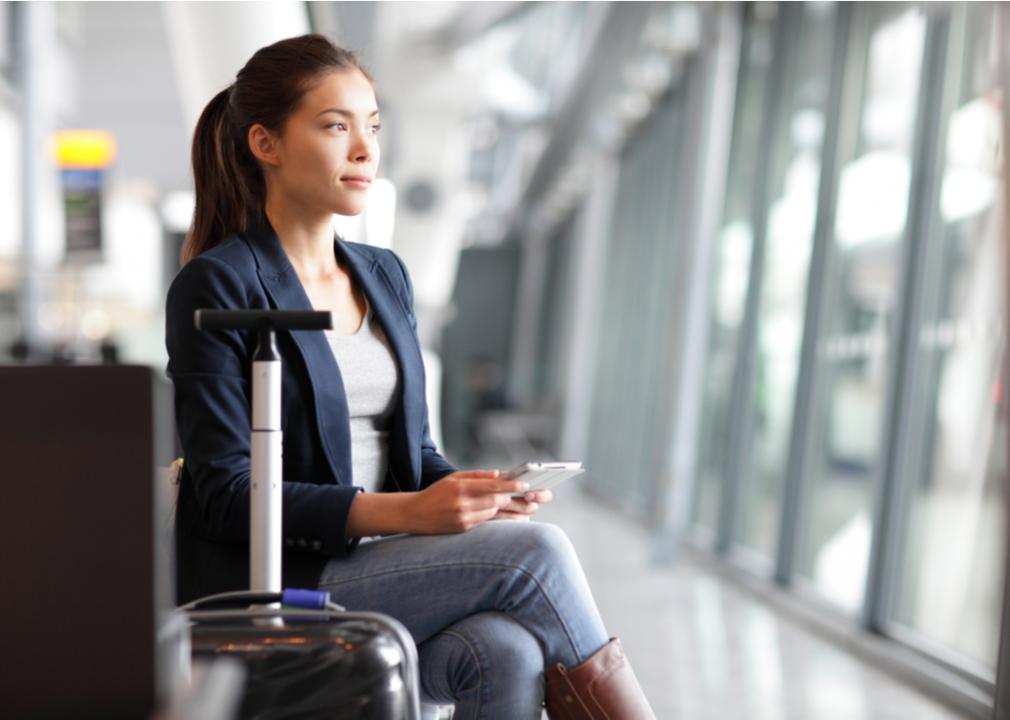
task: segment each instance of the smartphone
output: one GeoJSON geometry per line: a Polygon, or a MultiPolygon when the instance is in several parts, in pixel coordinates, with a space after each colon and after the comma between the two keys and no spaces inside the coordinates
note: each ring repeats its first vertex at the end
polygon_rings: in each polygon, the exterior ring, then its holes
{"type": "MultiPolygon", "coordinates": [[[[523,480],[529,484],[528,491],[552,488],[563,481],[581,474],[585,472],[581,462],[526,462],[507,472],[506,479],[513,480],[523,480]]],[[[512,496],[518,498],[523,498],[525,493],[517,493],[512,496]]]]}

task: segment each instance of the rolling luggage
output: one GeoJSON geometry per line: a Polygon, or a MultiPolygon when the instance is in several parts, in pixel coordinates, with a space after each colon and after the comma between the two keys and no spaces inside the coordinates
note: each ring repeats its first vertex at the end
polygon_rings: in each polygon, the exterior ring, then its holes
{"type": "Polygon", "coordinates": [[[237,717],[261,720],[316,718],[380,720],[417,720],[420,716],[416,646],[407,630],[393,618],[376,613],[348,612],[330,602],[328,593],[311,590],[281,590],[281,499],[280,362],[275,346],[275,330],[323,330],[332,326],[329,312],[238,310],[197,310],[194,322],[199,330],[246,329],[257,331],[259,340],[253,362],[250,525],[250,590],[204,597],[181,607],[190,625],[191,658],[204,659],[226,655],[241,661],[246,677],[237,717]]]}

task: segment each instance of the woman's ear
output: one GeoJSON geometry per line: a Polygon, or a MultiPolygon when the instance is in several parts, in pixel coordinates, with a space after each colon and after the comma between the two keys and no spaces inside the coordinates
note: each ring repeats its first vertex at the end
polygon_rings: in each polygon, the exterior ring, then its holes
{"type": "Polygon", "coordinates": [[[250,150],[256,159],[268,165],[279,166],[280,162],[278,151],[278,137],[261,124],[255,123],[248,129],[247,140],[250,150]]]}

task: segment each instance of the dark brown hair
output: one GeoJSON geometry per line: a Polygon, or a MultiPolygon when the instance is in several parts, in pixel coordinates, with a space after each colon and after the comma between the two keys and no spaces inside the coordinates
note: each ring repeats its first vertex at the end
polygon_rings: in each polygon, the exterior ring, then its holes
{"type": "Polygon", "coordinates": [[[257,122],[273,132],[281,132],[290,113],[296,109],[302,97],[316,79],[327,73],[359,70],[374,86],[374,81],[353,52],[336,46],[323,35],[314,33],[282,40],[258,50],[238,73],[234,82],[212,98],[202,113],[195,127],[192,149],[192,162],[195,190],[195,211],[192,225],[183,246],[181,260],[183,264],[218,244],[231,234],[244,231],[264,213],[266,186],[261,170],[249,147],[247,137],[249,128],[257,122]]]}

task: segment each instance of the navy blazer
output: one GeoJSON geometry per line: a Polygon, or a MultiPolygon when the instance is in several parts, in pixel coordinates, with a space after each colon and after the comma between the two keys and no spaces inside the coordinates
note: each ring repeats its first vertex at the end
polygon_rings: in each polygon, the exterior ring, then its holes
{"type": "MultiPolygon", "coordinates": [[[[206,594],[248,588],[251,362],[257,339],[252,331],[196,331],[193,312],[198,308],[313,309],[303,287],[269,222],[264,218],[244,233],[231,236],[186,264],[171,283],[166,306],[167,373],[174,383],[176,422],[184,457],[175,522],[177,601],[181,603],[206,594]]],[[[362,490],[353,484],[348,407],[339,367],[323,331],[278,332],[277,344],[282,363],[283,492],[283,580],[285,587],[315,587],[326,560],[351,553],[359,540],[347,536],[347,519],[355,494],[362,490]]],[[[334,251],[368,299],[392,347],[400,373],[401,389],[390,429],[389,465],[383,491],[418,491],[455,470],[439,453],[429,434],[423,365],[416,329],[411,281],[402,261],[392,251],[334,238],[334,251]]]]}

